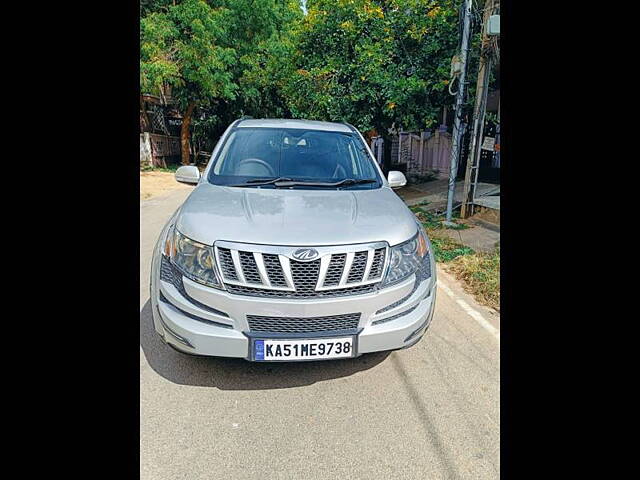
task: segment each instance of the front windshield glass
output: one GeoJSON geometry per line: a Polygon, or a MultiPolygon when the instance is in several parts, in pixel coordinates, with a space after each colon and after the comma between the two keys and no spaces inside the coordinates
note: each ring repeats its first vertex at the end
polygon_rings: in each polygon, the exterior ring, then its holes
{"type": "Polygon", "coordinates": [[[228,137],[210,169],[209,182],[218,185],[236,185],[259,186],[263,188],[277,188],[278,184],[258,185],[263,181],[279,179],[289,182],[287,186],[294,188],[332,188],[332,185],[303,185],[310,183],[341,183],[333,188],[364,189],[379,188],[382,184],[379,175],[360,138],[356,134],[303,129],[261,128],[242,127],[234,129],[228,137]]]}

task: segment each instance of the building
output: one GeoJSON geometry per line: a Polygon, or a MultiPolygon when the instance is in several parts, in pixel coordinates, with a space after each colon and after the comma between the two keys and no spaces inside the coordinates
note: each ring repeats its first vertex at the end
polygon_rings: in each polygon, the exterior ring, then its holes
{"type": "Polygon", "coordinates": [[[180,144],[180,131],[182,123],[182,116],[175,106],[170,96],[164,96],[160,97],[144,93],[140,98],[140,161],[141,167],[163,167],[180,162],[181,149],[180,144]]]}

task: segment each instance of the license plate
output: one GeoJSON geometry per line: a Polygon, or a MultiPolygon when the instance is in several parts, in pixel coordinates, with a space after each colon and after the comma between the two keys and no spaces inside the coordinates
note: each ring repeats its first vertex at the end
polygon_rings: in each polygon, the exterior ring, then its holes
{"type": "Polygon", "coordinates": [[[258,339],[254,340],[254,360],[259,361],[285,361],[308,360],[317,360],[341,358],[348,358],[354,356],[354,343],[352,335],[347,337],[311,339],[258,339]]]}

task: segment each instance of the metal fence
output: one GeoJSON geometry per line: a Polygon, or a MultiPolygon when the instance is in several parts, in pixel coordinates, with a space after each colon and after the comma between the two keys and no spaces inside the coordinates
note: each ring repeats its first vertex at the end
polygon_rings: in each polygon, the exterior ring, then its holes
{"type": "Polygon", "coordinates": [[[145,132],[140,134],[140,159],[141,165],[160,167],[167,167],[167,161],[171,158],[179,158],[181,154],[180,138],[175,136],[170,136],[155,134],[145,132]]]}
{"type": "MultiPolygon", "coordinates": [[[[391,153],[392,157],[391,162],[392,168],[401,170],[412,176],[428,176],[447,177],[449,172],[452,137],[443,127],[434,131],[428,130],[420,132],[401,132],[393,138],[391,153]]],[[[383,137],[372,137],[371,142],[371,148],[379,163],[382,163],[383,147],[383,137]]]]}

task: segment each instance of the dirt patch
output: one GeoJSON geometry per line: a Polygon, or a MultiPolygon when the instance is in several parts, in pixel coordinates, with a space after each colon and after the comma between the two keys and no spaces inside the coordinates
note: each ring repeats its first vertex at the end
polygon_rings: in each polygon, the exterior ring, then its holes
{"type": "Polygon", "coordinates": [[[490,209],[491,208],[480,207],[477,212],[472,218],[474,218],[494,224],[498,226],[500,225],[500,210],[490,209]]]}
{"type": "Polygon", "coordinates": [[[459,219],[454,217],[455,227],[443,228],[442,218],[435,215],[430,211],[425,210],[420,204],[410,208],[425,228],[430,239],[436,260],[445,270],[461,281],[464,289],[473,295],[478,302],[499,312],[500,306],[500,255],[499,244],[500,234],[491,230],[471,227],[459,219]],[[476,247],[471,249],[470,244],[476,247]]]}
{"type": "Polygon", "coordinates": [[[172,190],[183,189],[191,189],[194,187],[177,182],[173,172],[165,172],[151,171],[149,172],[140,172],[140,201],[147,200],[172,190]]]}

